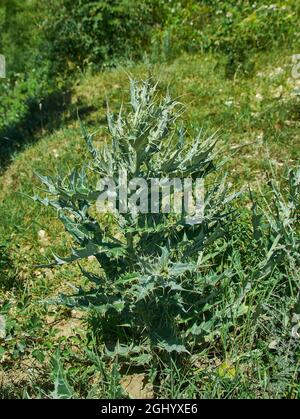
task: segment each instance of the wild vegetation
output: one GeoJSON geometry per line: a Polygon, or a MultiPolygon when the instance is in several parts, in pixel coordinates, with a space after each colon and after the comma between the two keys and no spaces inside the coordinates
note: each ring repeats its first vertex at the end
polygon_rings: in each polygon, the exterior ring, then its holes
{"type": "Polygon", "coordinates": [[[9,0],[0,5],[0,52],[6,55],[8,77],[0,81],[1,100],[0,133],[1,163],[0,194],[0,398],[299,398],[300,246],[299,81],[293,74],[292,55],[299,53],[298,20],[299,6],[297,1],[170,1],[84,1],[54,0],[46,2],[9,0]],[[107,176],[117,179],[121,168],[134,177],[181,177],[205,179],[205,209],[203,218],[192,224],[177,214],[97,213],[100,178],[107,176]]]}

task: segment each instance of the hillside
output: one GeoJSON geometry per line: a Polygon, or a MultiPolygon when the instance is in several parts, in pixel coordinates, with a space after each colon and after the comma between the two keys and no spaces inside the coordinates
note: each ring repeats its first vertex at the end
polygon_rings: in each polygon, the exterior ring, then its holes
{"type": "MultiPolygon", "coordinates": [[[[249,296],[242,326],[224,328],[219,337],[208,342],[201,353],[194,353],[191,363],[180,368],[166,362],[153,385],[154,364],[140,366],[121,361],[118,357],[113,361],[107,361],[92,351],[93,341],[85,313],[56,305],[47,305],[48,301],[62,293],[70,293],[74,286],[86,287],[88,283],[76,264],[53,268],[35,267],[52,259],[52,254],[67,255],[71,241],[53,210],[42,207],[29,198],[40,192],[41,184],[35,173],[49,176],[57,173],[68,174],[73,167],[79,167],[90,159],[77,116],[77,109],[80,118],[90,132],[95,132],[95,143],[98,148],[107,139],[106,118],[107,99],[111,109],[117,112],[122,103],[127,107],[129,99],[129,75],[138,80],[145,80],[151,75],[158,83],[160,94],[168,91],[184,105],[183,117],[191,134],[201,127],[209,134],[217,132],[220,138],[217,146],[221,157],[226,157],[226,164],[221,170],[226,173],[235,190],[245,187],[246,191],[237,208],[251,207],[248,188],[255,194],[268,189],[267,180],[274,175],[281,183],[287,168],[298,168],[300,147],[300,101],[295,91],[300,81],[292,77],[291,54],[284,49],[267,53],[256,52],[255,58],[256,66],[254,76],[248,77],[237,71],[234,78],[226,78],[226,64],[222,56],[215,53],[189,55],[185,53],[172,62],[159,64],[134,64],[98,72],[93,75],[79,75],[71,90],[70,103],[61,116],[57,127],[51,131],[45,126],[35,132],[33,141],[13,156],[11,162],[0,176],[0,208],[1,214],[0,237],[4,245],[3,252],[4,267],[0,272],[0,319],[6,319],[6,339],[0,340],[0,398],[50,397],[55,377],[68,382],[78,397],[115,397],[123,389],[134,397],[137,391],[148,391],[148,396],[165,397],[295,397],[299,396],[299,360],[294,362],[295,353],[285,352],[285,347],[270,334],[261,332],[260,337],[256,343],[251,313],[255,313],[263,329],[270,327],[267,306],[278,314],[278,322],[286,321],[288,329],[292,327],[291,315],[296,299],[292,291],[286,301],[276,297],[280,285],[275,275],[261,286],[255,286],[249,296]],[[150,383],[146,389],[139,384],[141,377],[150,383]],[[127,386],[128,377],[133,374],[134,385],[127,386]],[[112,389],[113,381],[121,384],[112,389]],[[259,310],[264,311],[264,317],[259,317],[259,310]]],[[[83,265],[94,271],[96,261],[91,257],[83,265]]],[[[238,218],[247,224],[251,217],[240,210],[238,218]]],[[[251,259],[244,261],[246,273],[251,259]]],[[[224,300],[217,302],[221,307],[228,296],[224,295],[224,300]]],[[[233,228],[243,230],[242,223],[233,228]]]]}

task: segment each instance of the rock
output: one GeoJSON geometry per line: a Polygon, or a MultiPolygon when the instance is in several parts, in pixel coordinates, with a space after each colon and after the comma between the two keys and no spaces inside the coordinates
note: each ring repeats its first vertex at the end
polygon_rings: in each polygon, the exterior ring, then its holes
{"type": "Polygon", "coordinates": [[[4,339],[6,336],[6,321],[4,316],[2,315],[0,315],[0,339],[4,339]]]}

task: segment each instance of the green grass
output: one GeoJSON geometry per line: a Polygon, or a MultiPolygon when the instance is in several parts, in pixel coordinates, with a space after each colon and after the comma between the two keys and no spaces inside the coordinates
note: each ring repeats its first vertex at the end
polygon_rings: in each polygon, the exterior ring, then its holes
{"type": "MultiPolygon", "coordinates": [[[[112,365],[97,353],[86,355],[86,346],[97,352],[93,346],[86,320],[78,313],[59,306],[49,306],[44,302],[63,292],[69,292],[70,284],[87,285],[76,265],[48,270],[36,266],[51,259],[52,253],[66,254],[71,243],[53,212],[40,207],[26,196],[33,196],[41,186],[34,172],[42,174],[68,173],[72,167],[79,166],[89,158],[78,122],[71,111],[65,113],[65,127],[51,134],[42,131],[36,142],[14,157],[11,164],[0,177],[0,241],[5,243],[5,263],[0,272],[0,314],[5,316],[7,323],[7,340],[0,339],[0,397],[47,397],[53,389],[53,374],[57,374],[53,357],[59,347],[60,360],[67,372],[68,379],[79,397],[112,397],[118,394],[125,394],[118,382],[131,373],[143,373],[154,387],[156,397],[167,398],[196,397],[221,398],[248,398],[299,397],[299,358],[295,364],[293,348],[286,347],[286,340],[272,342],[272,329],[291,322],[292,298],[281,301],[279,297],[280,279],[273,276],[264,283],[255,285],[249,295],[249,309],[244,322],[230,327],[224,322],[220,331],[220,338],[211,341],[201,353],[193,355],[192,362],[180,367],[171,361],[164,364],[160,378],[156,376],[155,364],[145,370],[137,371],[118,360],[112,365]],[[258,314],[261,307],[270,307],[270,312],[262,321],[258,314]],[[255,342],[255,333],[259,327],[266,330],[259,342],[255,342]]],[[[220,131],[219,147],[228,158],[226,166],[231,182],[237,187],[249,184],[255,190],[266,188],[266,180],[271,172],[270,161],[280,175],[287,164],[292,167],[299,164],[300,101],[293,93],[297,82],[291,77],[291,58],[285,51],[268,54],[256,54],[256,74],[248,79],[238,72],[232,80],[225,77],[225,64],[222,56],[208,54],[202,55],[184,55],[172,63],[153,66],[142,64],[103,72],[93,76],[82,76],[74,86],[72,98],[72,109],[76,107],[90,131],[98,130],[100,125],[105,126],[106,97],[112,109],[117,109],[120,103],[128,100],[128,72],[138,78],[146,78],[150,73],[159,80],[159,87],[164,91],[169,85],[171,94],[185,104],[186,111],[184,117],[191,131],[202,125],[208,132],[220,131]]],[[[96,135],[96,145],[100,144],[107,136],[102,128],[96,135]]],[[[232,298],[225,291],[223,305],[232,298]]],[[[93,268],[93,260],[85,262],[93,268]]],[[[242,248],[242,242],[235,245],[242,248]]]]}

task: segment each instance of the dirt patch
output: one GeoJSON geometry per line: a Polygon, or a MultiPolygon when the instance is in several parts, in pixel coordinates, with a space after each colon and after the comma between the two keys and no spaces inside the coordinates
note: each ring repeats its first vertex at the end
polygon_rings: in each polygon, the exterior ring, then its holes
{"type": "Polygon", "coordinates": [[[126,376],[122,378],[120,383],[124,391],[133,399],[153,399],[154,397],[153,388],[152,384],[147,382],[145,374],[134,374],[126,376]]]}

